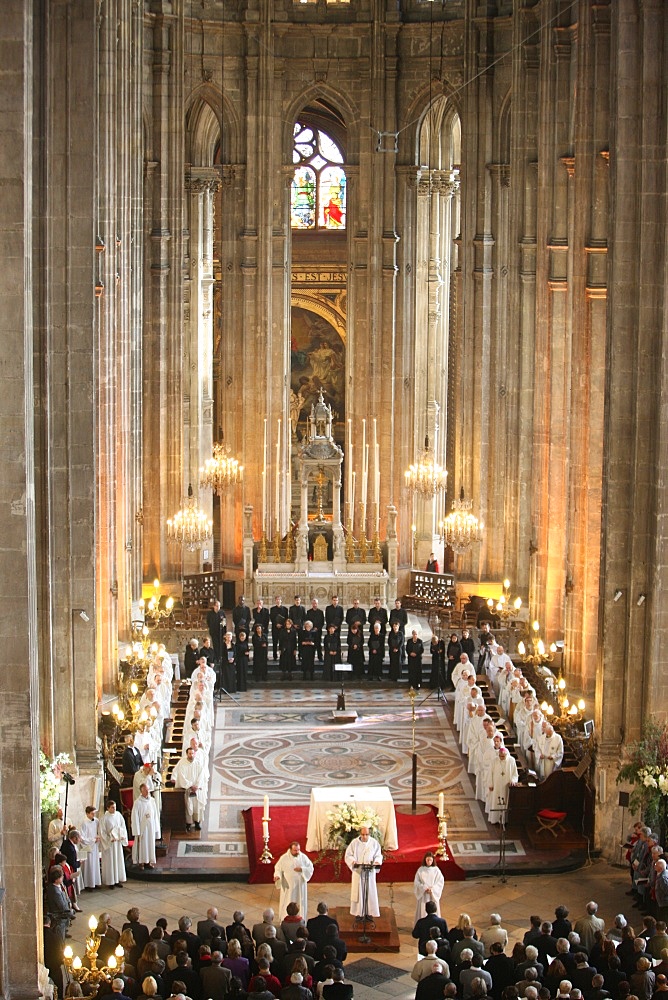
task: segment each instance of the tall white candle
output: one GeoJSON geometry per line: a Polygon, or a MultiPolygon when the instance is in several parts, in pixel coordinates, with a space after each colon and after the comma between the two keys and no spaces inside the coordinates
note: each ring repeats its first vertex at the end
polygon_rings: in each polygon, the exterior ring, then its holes
{"type": "Polygon", "coordinates": [[[267,470],[268,448],[268,425],[267,418],[264,419],[263,454],[262,487],[262,518],[263,534],[266,535],[267,523],[267,470]]]}
{"type": "Polygon", "coordinates": [[[444,814],[444,793],[440,791],[439,796],[439,800],[438,814],[441,818],[444,814]]]}
{"type": "Polygon", "coordinates": [[[352,422],[351,418],[348,418],[348,429],[347,452],[345,456],[346,468],[347,472],[346,479],[346,488],[345,493],[349,508],[350,510],[352,485],[352,457],[353,453],[352,434],[352,422]]]}
{"type": "Polygon", "coordinates": [[[264,806],[263,819],[265,821],[269,819],[269,796],[265,794],[263,802],[264,806]]]}
{"type": "Polygon", "coordinates": [[[352,471],[352,478],[351,495],[349,516],[350,518],[350,530],[354,535],[355,511],[355,498],[356,476],[356,472],[352,471]]]}
{"type": "Polygon", "coordinates": [[[264,840],[269,840],[269,825],[267,821],[263,819],[262,826],[262,835],[264,840]]]}
{"type": "Polygon", "coordinates": [[[280,482],[281,478],[280,467],[281,443],[281,418],[278,418],[278,425],[276,449],[276,465],[275,488],[275,510],[276,530],[280,533],[280,482]]]}

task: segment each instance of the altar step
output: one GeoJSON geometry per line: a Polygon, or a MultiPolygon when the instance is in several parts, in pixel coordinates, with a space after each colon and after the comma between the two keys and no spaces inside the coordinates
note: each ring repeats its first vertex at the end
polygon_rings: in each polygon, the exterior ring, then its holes
{"type": "Polygon", "coordinates": [[[374,918],[375,930],[367,926],[365,934],[371,939],[367,944],[360,941],[363,931],[361,923],[355,926],[355,919],[346,908],[339,907],[330,909],[330,914],[338,920],[340,937],[345,941],[349,953],[390,952],[400,952],[400,941],[394,911],[389,907],[381,907],[380,917],[374,918]]]}

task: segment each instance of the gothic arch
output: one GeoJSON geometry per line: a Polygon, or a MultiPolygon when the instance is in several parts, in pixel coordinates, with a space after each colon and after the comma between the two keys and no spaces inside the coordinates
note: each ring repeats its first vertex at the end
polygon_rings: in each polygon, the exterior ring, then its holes
{"type": "Polygon", "coordinates": [[[238,118],[229,101],[212,85],[203,83],[193,92],[186,107],[185,119],[186,131],[186,158],[192,165],[203,166],[211,166],[214,162],[216,149],[222,132],[222,163],[236,162],[238,158],[238,118]],[[222,105],[222,122],[220,111],[222,105]]]}
{"type": "MultiPolygon", "coordinates": [[[[419,90],[406,110],[406,123],[402,126],[399,135],[399,146],[402,162],[407,161],[420,165],[420,143],[425,120],[434,108],[438,108],[444,123],[453,121],[456,115],[458,122],[459,151],[461,155],[461,130],[462,110],[459,102],[446,84],[442,81],[442,89],[434,94],[434,88],[424,87],[419,90]]],[[[461,156],[455,162],[461,162],[461,156]]],[[[445,164],[441,164],[445,170],[445,164]]]]}
{"type": "Polygon", "coordinates": [[[346,342],[346,321],[345,294],[341,293],[334,299],[330,296],[326,296],[317,292],[318,291],[300,290],[293,290],[291,296],[291,307],[300,307],[316,314],[327,321],[336,331],[345,346],[346,342]]]}
{"type": "MultiPolygon", "coordinates": [[[[342,117],[345,123],[345,140],[344,145],[346,164],[359,163],[360,148],[359,123],[360,114],[359,110],[347,97],[328,85],[320,84],[301,92],[299,96],[293,99],[286,112],[285,123],[282,140],[284,163],[292,164],[293,133],[294,125],[302,110],[310,104],[321,98],[333,106],[342,117]]],[[[333,138],[339,139],[340,135],[333,135],[333,138]]]]}

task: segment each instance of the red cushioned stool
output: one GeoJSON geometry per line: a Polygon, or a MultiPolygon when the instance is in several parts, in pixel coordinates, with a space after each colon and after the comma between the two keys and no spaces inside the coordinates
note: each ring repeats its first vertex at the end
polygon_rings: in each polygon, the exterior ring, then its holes
{"type": "Polygon", "coordinates": [[[566,832],[563,823],[567,816],[566,812],[543,809],[536,814],[536,818],[538,823],[538,833],[545,831],[549,832],[557,839],[557,831],[564,833],[566,832]]]}

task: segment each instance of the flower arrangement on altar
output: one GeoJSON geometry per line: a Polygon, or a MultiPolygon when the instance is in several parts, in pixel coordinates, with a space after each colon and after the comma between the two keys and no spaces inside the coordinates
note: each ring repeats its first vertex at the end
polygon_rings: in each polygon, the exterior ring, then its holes
{"type": "Polygon", "coordinates": [[[332,861],[337,879],[339,875],[346,850],[351,841],[359,835],[360,826],[368,826],[370,834],[383,846],[383,838],[380,825],[381,821],[379,816],[372,807],[359,805],[354,803],[339,804],[325,814],[328,821],[327,834],[327,846],[325,850],[321,851],[316,862],[332,861]]]}
{"type": "Polygon", "coordinates": [[[369,827],[370,834],[382,844],[382,836],[380,828],[380,816],[370,807],[363,807],[356,804],[341,804],[326,813],[329,824],[327,836],[329,849],[345,851],[348,845],[359,833],[360,827],[364,825],[369,827]]]}
{"type": "Polygon", "coordinates": [[[634,786],[630,799],[631,808],[641,810],[643,819],[652,826],[661,825],[665,829],[668,818],[668,724],[661,725],[650,720],[643,727],[641,740],[631,744],[625,749],[629,761],[621,768],[617,777],[617,783],[628,781],[634,786]]]}
{"type": "Polygon", "coordinates": [[[61,753],[51,760],[45,754],[40,748],[39,755],[40,801],[41,814],[55,815],[60,803],[62,777],[65,770],[72,762],[68,754],[61,753]]]}

